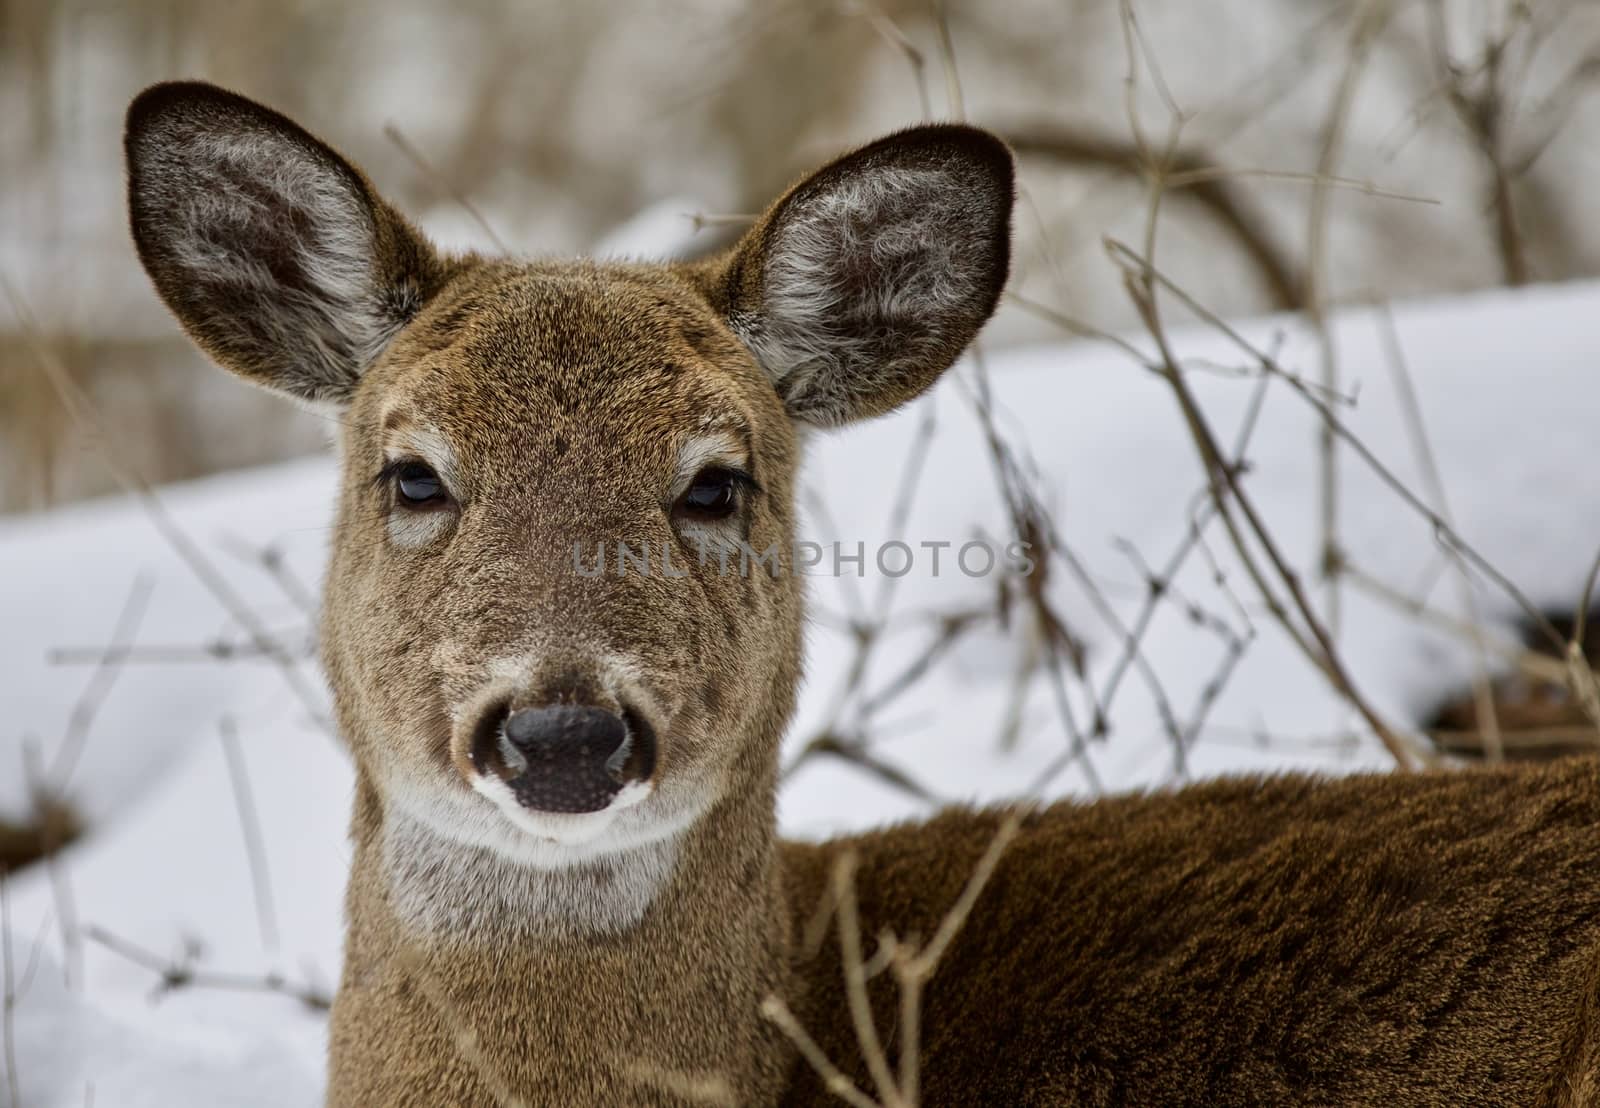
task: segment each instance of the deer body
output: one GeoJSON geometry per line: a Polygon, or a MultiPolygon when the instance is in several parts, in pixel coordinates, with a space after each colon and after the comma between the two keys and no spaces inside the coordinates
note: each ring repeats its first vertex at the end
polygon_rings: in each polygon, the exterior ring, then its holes
{"type": "MultiPolygon", "coordinates": [[[[992,313],[1007,272],[1012,184],[1010,156],[993,136],[961,126],[914,128],[847,155],[790,189],[726,255],[682,265],[521,262],[440,255],[336,153],[278,114],[211,86],[178,83],[149,89],[130,108],[127,140],[133,237],[157,289],[197,343],[233,372],[336,414],[344,472],[323,616],[323,657],[357,778],[344,976],[332,1019],[330,1105],[804,1104],[831,1096],[762,1006],[776,996],[862,1090],[877,1079],[863,1070],[834,945],[815,949],[813,924],[841,852],[857,857],[862,935],[932,935],[1001,817],[969,811],[822,847],[780,843],[774,831],[778,749],[800,675],[801,587],[792,567],[732,573],[715,553],[792,549],[800,431],[882,414],[927,389],[992,313]],[[654,573],[580,573],[581,552],[617,540],[675,554],[654,573]]],[[[1594,1097],[1596,772],[1577,764],[1443,777],[1233,783],[1031,814],[931,981],[921,1015],[920,1087],[926,1103],[1308,1102],[1587,1103],[1594,1097]]],[[[888,974],[869,985],[880,1028],[901,1018],[888,974]]]]}
{"type": "MultiPolygon", "coordinates": [[[[923,1100],[928,1104],[1438,1105],[1594,1105],[1600,1095],[1600,761],[1577,759],[1546,766],[1322,780],[1309,777],[1220,780],[1169,793],[1054,806],[1027,819],[929,985],[922,1018],[923,1100]]],[[[1000,821],[996,812],[952,811],[922,825],[898,827],[790,855],[791,900],[816,904],[833,851],[855,851],[863,933],[932,934],[1000,821]]],[[[846,1010],[836,941],[807,963],[807,1016],[820,1044],[861,1089],[872,1089],[846,1010]]],[[[826,1103],[816,1077],[802,1065],[786,1104],[826,1103]]],[[[894,1027],[895,990],[883,979],[873,987],[878,1027],[894,1027]]]]}

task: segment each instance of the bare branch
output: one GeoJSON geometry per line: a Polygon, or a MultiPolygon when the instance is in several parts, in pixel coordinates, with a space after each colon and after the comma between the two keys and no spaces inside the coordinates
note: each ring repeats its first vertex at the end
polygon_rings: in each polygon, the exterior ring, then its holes
{"type": "MultiPolygon", "coordinates": [[[[1324,128],[1308,219],[1308,276],[1307,317],[1317,337],[1320,383],[1325,393],[1336,394],[1339,389],[1339,362],[1334,333],[1328,322],[1329,292],[1328,238],[1331,232],[1332,175],[1336,172],[1357,88],[1375,44],[1391,13],[1391,0],[1369,0],[1358,9],[1350,39],[1346,63],[1324,128]]],[[[1342,599],[1339,576],[1343,555],[1339,537],[1339,499],[1337,438],[1325,423],[1319,430],[1318,473],[1319,499],[1319,569],[1325,589],[1325,607],[1330,641],[1337,642],[1342,624],[1342,599]]]]}
{"type": "MultiPolygon", "coordinates": [[[[1175,150],[1166,168],[1168,186],[1183,190],[1176,195],[1189,198],[1209,214],[1217,225],[1236,239],[1261,276],[1275,308],[1296,310],[1306,305],[1305,278],[1270,234],[1265,218],[1254,210],[1248,196],[1228,180],[1240,172],[1227,170],[1200,153],[1189,150],[1175,150]]],[[[1116,138],[1056,124],[1035,123],[1005,128],[1005,138],[1021,156],[1046,157],[1072,165],[1100,166],[1137,179],[1144,179],[1148,170],[1138,146],[1116,138]]]]}
{"type": "Polygon", "coordinates": [[[121,452],[112,447],[113,438],[64,364],[38,337],[38,330],[23,299],[9,280],[0,278],[0,283],[12,304],[32,351],[74,424],[90,440],[124,491],[140,502],[152,524],[189,569],[265,654],[274,661],[287,685],[313,718],[327,730],[329,725],[319,696],[301,672],[297,660],[283,651],[267,632],[261,620],[164,507],[151,485],[130,468],[121,452]]]}
{"type": "Polygon", "coordinates": [[[505,242],[495,231],[481,211],[464,192],[459,189],[449,177],[414,145],[394,123],[387,123],[383,129],[383,134],[422,174],[430,180],[450,199],[464,210],[468,215],[484,232],[496,249],[505,254],[513,253],[505,242]]]}
{"type": "MultiPolygon", "coordinates": [[[[1418,464],[1440,517],[1454,528],[1442,476],[1431,446],[1421,408],[1409,371],[1399,333],[1387,304],[1378,305],[1380,331],[1404,418],[1416,453],[1418,464]]],[[[1502,760],[1501,731],[1494,700],[1481,621],[1469,571],[1460,553],[1447,547],[1446,554],[1456,573],[1459,602],[1472,630],[1471,639],[1475,664],[1474,690],[1477,720],[1486,740],[1484,751],[1490,763],[1502,760]]]]}
{"type": "Polygon", "coordinates": [[[1298,576],[1280,550],[1232,467],[1224,460],[1215,437],[1170,348],[1155,307],[1154,291],[1157,284],[1170,288],[1170,282],[1159,281],[1150,262],[1122,244],[1111,241],[1107,243],[1113,257],[1126,264],[1126,286],[1161,354],[1164,376],[1174,394],[1205,471],[1218,514],[1228,532],[1240,561],[1257,585],[1263,600],[1283,629],[1344,699],[1354,707],[1401,768],[1411,768],[1415,756],[1410,745],[1401,739],[1361,695],[1345,667],[1328,632],[1308,600],[1298,576]],[[1269,586],[1232,512],[1236,506],[1250,535],[1260,547],[1277,580],[1288,595],[1293,617],[1269,586]]]}
{"type": "Polygon", "coordinates": [[[174,959],[164,958],[96,925],[89,925],[83,931],[85,937],[128,961],[157,975],[158,981],[152,995],[157,998],[170,992],[191,988],[236,992],[275,994],[293,999],[314,1011],[325,1012],[331,1009],[331,999],[324,990],[311,984],[296,984],[277,972],[256,976],[209,971],[198,968],[199,949],[194,943],[188,943],[182,956],[174,959]]]}
{"type": "Polygon", "coordinates": [[[878,1108],[874,1101],[859,1090],[849,1078],[841,1072],[799,1022],[782,998],[775,994],[770,994],[762,1001],[761,1014],[776,1026],[796,1047],[807,1062],[822,1080],[828,1092],[856,1108],[878,1108]]]}
{"type": "Polygon", "coordinates": [[[225,716],[218,723],[219,734],[227,762],[252,880],[252,887],[261,938],[267,953],[275,957],[279,951],[280,938],[264,839],[239,739],[237,724],[231,717],[225,716]]]}
{"type": "Polygon", "coordinates": [[[856,0],[847,6],[856,8],[880,37],[903,56],[908,63],[918,94],[922,119],[927,120],[934,118],[926,76],[926,60],[924,55],[910,40],[898,25],[872,0],[856,0]]]}
{"type": "Polygon", "coordinates": [[[18,1002],[18,991],[14,973],[9,891],[9,871],[0,866],[0,965],[3,969],[3,990],[0,994],[0,1045],[3,1049],[8,1089],[11,1108],[21,1108],[20,1078],[17,1057],[15,1029],[15,1012],[18,1002]]]}
{"type": "Polygon", "coordinates": [[[131,587],[115,626],[110,644],[98,658],[87,682],[70,712],[66,729],[46,778],[49,789],[64,797],[98,712],[118,679],[145,613],[155,580],[146,575],[139,575],[131,587]]]}

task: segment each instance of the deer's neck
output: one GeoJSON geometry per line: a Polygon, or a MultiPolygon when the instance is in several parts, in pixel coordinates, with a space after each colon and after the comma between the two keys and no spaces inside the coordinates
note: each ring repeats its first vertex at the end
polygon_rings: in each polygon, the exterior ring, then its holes
{"type": "Polygon", "coordinates": [[[435,1066],[435,1058],[461,1065],[459,1042],[417,1041],[438,1035],[439,1022],[472,1029],[474,1046],[507,1087],[538,1102],[577,1094],[578,1099],[679,1103],[684,1089],[742,1104],[772,1100],[791,1060],[784,1043],[760,1017],[761,1002],[770,992],[788,993],[789,917],[778,870],[772,785],[734,792],[677,838],[576,866],[541,870],[444,837],[393,808],[358,802],[357,849],[348,907],[350,922],[344,990],[340,991],[346,1019],[336,1019],[336,1050],[361,1051],[360,1042],[339,1046],[338,1023],[351,1027],[363,1041],[373,1026],[394,1020],[357,1019],[354,982],[386,981],[381,992],[393,1003],[399,994],[416,1006],[409,1023],[377,1033],[411,1039],[424,1059],[407,1065],[435,1066]]]}

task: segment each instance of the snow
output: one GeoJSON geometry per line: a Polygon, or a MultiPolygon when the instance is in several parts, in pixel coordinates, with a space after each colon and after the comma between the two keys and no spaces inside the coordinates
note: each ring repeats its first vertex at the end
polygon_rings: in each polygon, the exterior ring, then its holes
{"type": "MultiPolygon", "coordinates": [[[[1538,605],[1571,611],[1600,542],[1600,474],[1584,462],[1594,409],[1576,400],[1590,393],[1596,345],[1584,320],[1600,297],[1600,285],[1576,285],[1414,304],[1396,311],[1396,325],[1457,531],[1538,605]]],[[[1056,498],[1052,508],[1065,537],[1127,626],[1144,596],[1140,574],[1115,541],[1126,540],[1156,567],[1179,545],[1202,487],[1201,472],[1169,387],[1122,353],[1107,348],[1046,346],[994,355],[991,370],[1005,425],[1027,444],[1056,498]]],[[[1228,565],[1229,588],[1248,603],[1257,635],[1221,695],[1188,759],[1196,774],[1292,766],[1336,770],[1389,764],[1375,740],[1362,733],[1335,744],[1328,737],[1352,730],[1351,713],[1265,616],[1215,528],[1207,544],[1228,565]]],[[[899,740],[900,763],[949,799],[984,798],[1029,781],[1064,742],[1040,688],[1023,748],[1004,760],[992,754],[1012,644],[979,637],[956,648],[943,682],[921,689],[922,727],[899,740]]],[[[1439,633],[1354,589],[1345,589],[1340,644],[1356,685],[1389,720],[1410,725],[1441,696],[1471,679],[1475,659],[1466,641],[1439,633]]],[[[1282,549],[1311,583],[1318,547],[1316,414],[1283,385],[1272,386],[1250,440],[1246,486],[1282,549]]],[[[1346,451],[1341,468],[1341,540],[1355,566],[1406,593],[1434,574],[1428,602],[1442,613],[1465,616],[1429,523],[1346,451]]],[[[958,542],[978,529],[1004,535],[1002,508],[983,469],[976,425],[947,386],[934,395],[941,426],[907,533],[958,542]]],[[[1341,316],[1335,334],[1356,408],[1339,412],[1351,429],[1410,490],[1427,489],[1384,351],[1381,315],[1365,310],[1341,316]]],[[[895,485],[861,477],[905,455],[917,428],[914,414],[847,433],[819,449],[810,473],[820,489],[850,490],[827,500],[841,534],[869,534],[888,516],[895,485]]],[[[790,829],[831,830],[916,811],[915,803],[844,766],[820,764],[795,779],[782,797],[790,829]]],[[[1112,738],[1090,752],[1102,780],[1114,789],[1166,782],[1174,764],[1154,700],[1131,673],[1110,710],[1112,738]]],[[[1170,604],[1159,608],[1142,650],[1182,719],[1221,663],[1226,646],[1170,604]]],[[[1254,389],[1254,380],[1194,372],[1190,380],[1224,443],[1231,442],[1254,389]]],[[[1097,618],[1085,592],[1067,589],[1061,602],[1073,631],[1090,639],[1090,683],[1098,687],[1119,653],[1120,632],[1097,618]]],[[[1242,331],[1260,349],[1279,348],[1284,367],[1315,377],[1314,337],[1285,317],[1246,325],[1242,331]]],[[[898,603],[949,610],[977,598],[983,582],[912,575],[904,579],[898,603]]],[[[1191,556],[1171,590],[1220,615],[1232,610],[1202,558],[1191,556]]],[[[1182,334],[1175,347],[1186,364],[1248,365],[1219,333],[1201,329],[1182,334]]],[[[845,663],[836,644],[818,642],[811,651],[811,684],[797,731],[818,719],[818,695],[845,663]]],[[[1479,620],[1509,631],[1518,611],[1506,596],[1479,589],[1479,620]]],[[[847,581],[827,580],[813,597],[840,610],[847,581]]]]}
{"type": "Polygon", "coordinates": [[[595,257],[609,259],[674,259],[688,257],[694,248],[700,231],[694,218],[703,212],[703,205],[684,195],[652,204],[609,232],[597,242],[592,252],[595,257]]]}
{"type": "Polygon", "coordinates": [[[264,1026],[255,1034],[243,1035],[228,1006],[208,1019],[193,1011],[178,1031],[164,1020],[152,1027],[148,1008],[116,1015],[63,987],[53,965],[41,961],[20,1008],[17,1045],[20,1103],[34,1105],[116,1104],[128,1108],[169,1108],[173,1105],[214,1105],[222,1108],[319,1103],[321,1079],[315,1061],[293,1051],[283,1034],[264,1026]]]}
{"type": "MultiPolygon", "coordinates": [[[[63,947],[59,912],[166,959],[198,940],[200,971],[336,982],[351,775],[342,749],[316,722],[323,693],[309,661],[296,662],[318,702],[303,703],[270,660],[239,658],[125,663],[102,698],[65,791],[92,829],[48,870],[35,867],[6,882],[9,942],[21,988],[15,1016],[22,1103],[37,1106],[96,1104],[314,1105],[319,1097],[325,1018],[289,997],[191,986],[153,996],[160,975],[97,943],[63,947]],[[233,720],[265,842],[275,928],[262,928],[221,727],[233,720]]],[[[1600,542],[1600,474],[1591,457],[1598,284],[1572,284],[1396,306],[1393,317],[1458,532],[1540,606],[1571,607],[1600,542]]],[[[1110,345],[1073,342],[987,352],[998,421],[1044,476],[1056,525],[1116,618],[1057,566],[1053,599],[1088,650],[1087,685],[1103,691],[1147,591],[1121,540],[1158,567],[1179,547],[1202,489],[1200,469],[1168,386],[1110,345]]],[[[1,815],[28,805],[27,752],[50,768],[93,667],[52,657],[64,648],[105,648],[128,600],[150,590],[135,641],[141,649],[245,640],[232,611],[183,561],[137,501],[114,499],[0,523],[0,655],[8,712],[0,749],[1,815]]],[[[965,390],[974,380],[971,366],[899,416],[812,441],[806,474],[809,538],[873,544],[888,537],[954,543],[936,577],[921,553],[892,596],[894,612],[952,611],[987,601],[995,581],[949,572],[954,548],[978,535],[1006,536],[1005,515],[965,390]],[[907,458],[929,407],[938,424],[904,528],[887,534],[907,458]]],[[[1304,767],[1332,771],[1389,765],[1383,750],[1265,616],[1215,525],[1204,533],[1242,614],[1198,551],[1190,555],[1168,590],[1252,638],[1182,762],[1187,775],[1304,767]]],[[[874,751],[945,800],[989,800],[1024,791],[1065,751],[1068,741],[1042,681],[1027,699],[1017,747],[1001,752],[997,735],[1023,636],[987,627],[963,637],[925,679],[886,710],[874,751]]],[[[326,550],[334,475],[330,459],[312,459],[159,490],[163,509],[264,625],[299,641],[312,618],[249,550],[277,550],[296,580],[315,582],[326,550]]],[[[1474,672],[1468,644],[1350,586],[1344,589],[1338,641],[1355,681],[1377,710],[1402,729],[1474,672]]],[[[1356,567],[1445,613],[1462,614],[1459,588],[1428,523],[1347,450],[1340,471],[1341,540],[1356,567]]],[[[1245,488],[1318,599],[1317,416],[1278,381],[1270,385],[1248,446],[1245,488]]],[[[1385,347],[1382,313],[1356,309],[1335,322],[1344,390],[1359,396],[1340,416],[1409,489],[1427,490],[1385,347]]],[[[781,795],[781,823],[790,834],[820,835],[916,814],[927,805],[840,762],[813,759],[796,771],[781,795]]],[[[1130,668],[1086,757],[1103,787],[1122,791],[1172,782],[1179,765],[1149,683],[1130,668]]],[[[869,559],[865,578],[813,579],[808,673],[788,755],[827,721],[850,654],[832,616],[872,604],[884,585],[869,559]]],[[[1227,653],[1226,640],[1163,601],[1143,640],[1143,654],[1179,720],[1187,720],[1227,653]]],[[[1213,328],[1173,330],[1191,384],[1224,443],[1232,442],[1257,389],[1254,377],[1217,370],[1251,364],[1213,328]]],[[[1240,323],[1241,334],[1314,380],[1315,338],[1296,320],[1277,318],[1240,323]]],[[[920,650],[930,632],[915,626],[892,634],[868,671],[866,688],[879,689],[920,650]]],[[[669,205],[616,241],[620,253],[682,232],[669,205]]],[[[1508,629],[1517,609],[1503,593],[1480,585],[1473,592],[1481,621],[1508,629]]],[[[1078,762],[1053,778],[1048,794],[1085,794],[1091,782],[1078,762]]],[[[1073,710],[1085,721],[1090,702],[1073,680],[1073,710]]]]}

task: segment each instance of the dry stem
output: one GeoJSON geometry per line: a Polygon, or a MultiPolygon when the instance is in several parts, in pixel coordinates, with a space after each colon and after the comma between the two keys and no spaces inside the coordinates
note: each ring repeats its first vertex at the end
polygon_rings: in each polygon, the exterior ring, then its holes
{"type": "Polygon", "coordinates": [[[970,916],[978,900],[1033,807],[1026,805],[1008,810],[953,905],[946,911],[933,937],[919,948],[914,939],[902,939],[887,931],[880,936],[878,953],[870,960],[864,959],[855,892],[856,857],[847,853],[837,858],[820,912],[832,912],[837,928],[851,1020],[862,1055],[880,1095],[876,1102],[860,1090],[823,1051],[779,996],[770,994],[763,1002],[762,1013],[795,1045],[829,1092],[857,1108],[917,1108],[920,1096],[920,999],[943,957],[970,916]],[[899,991],[898,1026],[899,1066],[892,1068],[875,1024],[867,990],[867,980],[886,967],[892,971],[899,991]]]}

